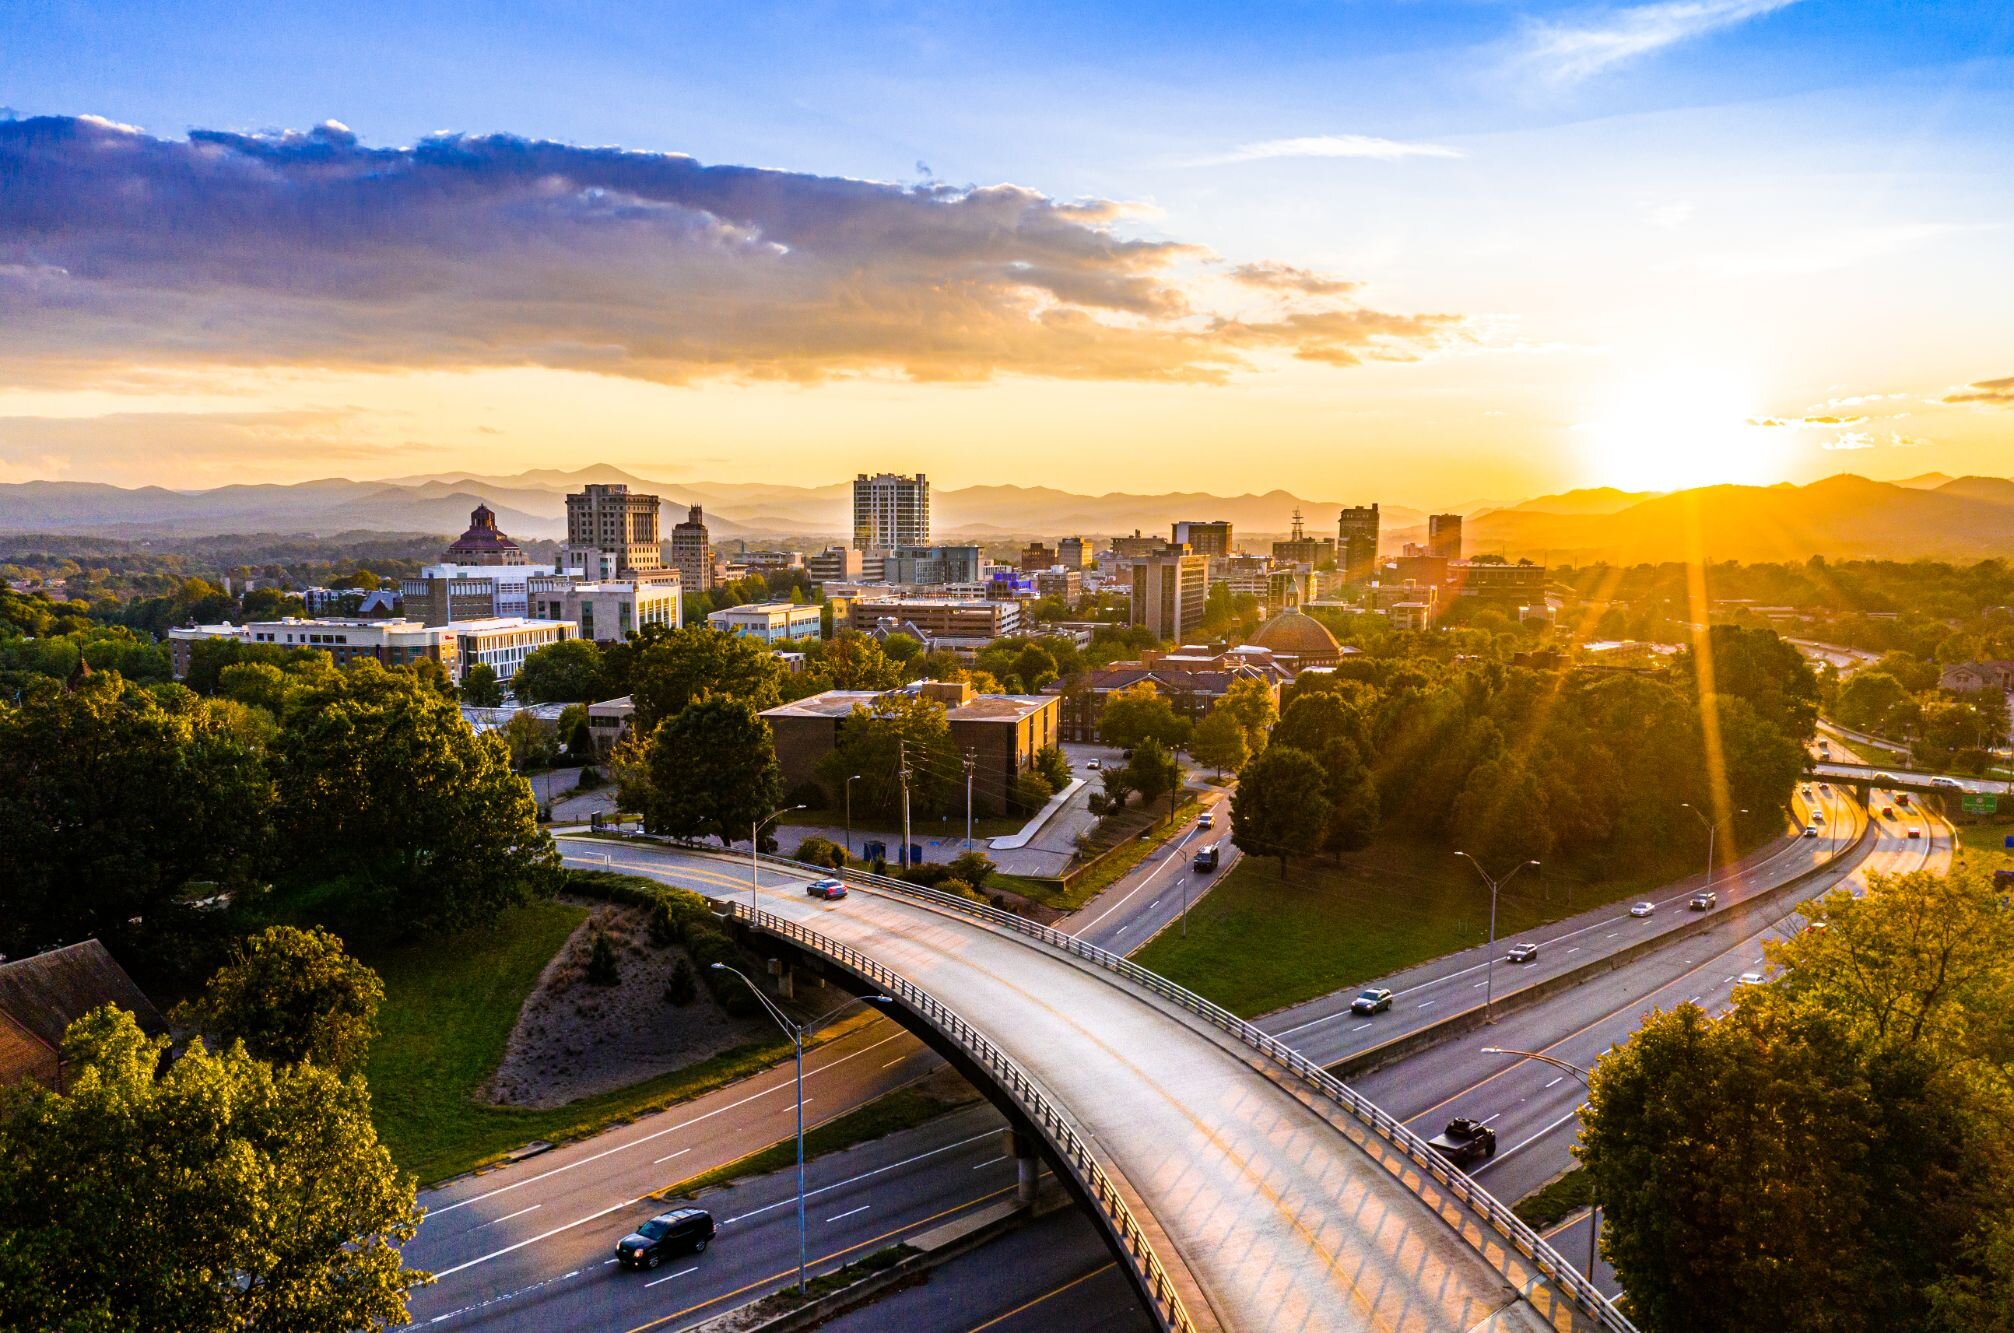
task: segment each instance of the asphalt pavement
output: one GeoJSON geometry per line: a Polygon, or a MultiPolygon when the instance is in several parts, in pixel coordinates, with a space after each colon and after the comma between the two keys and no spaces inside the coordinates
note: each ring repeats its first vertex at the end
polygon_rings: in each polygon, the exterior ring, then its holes
{"type": "Polygon", "coordinates": [[[1207,787],[1198,793],[1202,809],[1174,829],[1133,869],[1057,925],[1061,929],[1102,948],[1125,955],[1136,951],[1162,930],[1179,926],[1182,915],[1222,881],[1243,857],[1230,840],[1230,795],[1234,788],[1207,787]],[[1214,842],[1219,850],[1219,866],[1214,872],[1197,872],[1192,868],[1196,849],[1214,842]],[[1203,827],[1201,820],[1211,818],[1212,827],[1203,827]]]}

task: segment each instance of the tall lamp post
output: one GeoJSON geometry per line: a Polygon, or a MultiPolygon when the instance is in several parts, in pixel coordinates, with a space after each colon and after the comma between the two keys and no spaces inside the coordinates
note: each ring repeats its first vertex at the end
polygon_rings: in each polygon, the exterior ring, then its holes
{"type": "MultiPolygon", "coordinates": [[[[1508,1048],[1484,1047],[1481,1053],[1516,1057],[1534,1060],[1562,1070],[1579,1078],[1584,1087],[1591,1087],[1591,1076],[1588,1070],[1547,1054],[1508,1048]]],[[[1590,1283],[1594,1283],[1599,1229],[1599,1202],[1591,1197],[1590,1231],[1586,1275],[1590,1283]]]]}
{"type": "Polygon", "coordinates": [[[751,832],[751,914],[756,910],[756,895],[759,877],[759,843],[762,829],[786,813],[806,809],[802,804],[782,807],[760,820],[753,822],[751,832]]]}
{"type": "MultiPolygon", "coordinates": [[[[1714,863],[1713,854],[1717,825],[1697,808],[1688,802],[1680,802],[1681,806],[1689,810],[1702,824],[1708,832],[1708,845],[1704,888],[1712,889],[1714,880],[1714,863]]],[[[1744,808],[1737,811],[1744,816],[1750,812],[1744,808]]]]}
{"type": "Polygon", "coordinates": [[[1474,857],[1465,851],[1456,851],[1454,855],[1468,860],[1490,890],[1491,900],[1490,928],[1488,954],[1486,962],[1486,997],[1485,1014],[1486,1022],[1493,1023],[1493,968],[1495,955],[1498,897],[1499,890],[1524,868],[1540,866],[1538,860],[1527,860],[1514,867],[1499,879],[1491,877],[1474,857]]]}
{"type": "Polygon", "coordinates": [[[728,972],[741,979],[792,1041],[795,1055],[797,1166],[797,1214],[800,1234],[799,1293],[804,1294],[807,1286],[808,1240],[805,1212],[806,1197],[803,1074],[803,1037],[807,1029],[821,1025],[837,1013],[855,1003],[892,1004],[891,997],[878,994],[860,996],[844,1002],[810,1024],[797,1024],[781,1011],[744,973],[724,963],[713,962],[711,968],[728,972]]]}
{"type": "Polygon", "coordinates": [[[852,857],[851,836],[850,789],[851,783],[860,779],[862,775],[856,774],[848,777],[843,785],[844,791],[846,831],[846,853],[849,859],[852,857]]]}

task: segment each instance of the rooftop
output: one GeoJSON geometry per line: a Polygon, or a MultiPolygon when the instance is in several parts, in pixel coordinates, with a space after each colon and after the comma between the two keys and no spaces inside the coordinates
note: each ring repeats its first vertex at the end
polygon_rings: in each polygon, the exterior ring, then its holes
{"type": "MultiPolygon", "coordinates": [[[[857,690],[833,690],[790,702],[763,712],[762,716],[770,718],[809,718],[842,719],[849,717],[856,706],[871,708],[877,700],[890,695],[916,692],[915,686],[889,691],[857,690]]],[[[1056,703],[1055,695],[980,695],[964,703],[947,707],[946,716],[951,721],[1017,721],[1056,703]]]]}

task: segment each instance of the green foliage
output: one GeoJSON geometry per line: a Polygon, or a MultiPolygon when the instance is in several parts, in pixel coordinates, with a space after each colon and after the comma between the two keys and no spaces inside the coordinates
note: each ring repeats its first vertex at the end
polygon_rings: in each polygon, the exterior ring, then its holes
{"type": "Polygon", "coordinates": [[[1025,815],[1031,815],[1040,810],[1055,794],[1055,789],[1040,771],[1029,770],[1021,773],[1017,776],[1010,794],[1010,803],[1014,810],[1025,815]]]}
{"type": "Polygon", "coordinates": [[[528,710],[519,710],[511,715],[499,731],[508,751],[511,767],[520,773],[551,766],[560,756],[560,746],[557,731],[554,725],[541,720],[528,710]]]}
{"type": "Polygon", "coordinates": [[[504,701],[504,691],[496,672],[488,663],[477,662],[464,669],[460,690],[461,701],[477,707],[500,707],[504,701]]]}
{"type": "Polygon", "coordinates": [[[1067,757],[1059,746],[1051,745],[1040,748],[1033,757],[1033,767],[1050,785],[1052,794],[1068,785],[1073,776],[1067,757]]]}
{"type": "Polygon", "coordinates": [[[834,805],[843,801],[846,778],[859,773],[852,795],[855,812],[874,818],[891,819],[900,817],[903,756],[907,757],[912,818],[934,818],[963,808],[964,776],[962,760],[952,743],[944,705],[935,699],[894,693],[874,700],[872,706],[856,705],[841,726],[836,748],[816,765],[815,777],[834,805]]]}
{"type": "Polygon", "coordinates": [[[145,1038],[129,1014],[107,1006],[73,1023],[64,1046],[74,1071],[63,1095],[23,1085],[0,1102],[0,1327],[86,1329],[146,1328],[215,1333],[255,1328],[293,1333],[405,1323],[407,1294],[429,1276],[404,1266],[399,1247],[415,1235],[419,1220],[412,1181],[399,1175],[372,1127],[366,1085],[311,1063],[275,1069],[237,1047],[214,1056],[199,1042],[168,1063],[166,1038],[145,1038]]]}
{"type": "Polygon", "coordinates": [[[296,695],[274,753],[283,843],[298,863],[353,877],[364,893],[344,906],[353,912],[386,915],[424,931],[492,921],[503,909],[550,889],[557,858],[549,838],[539,827],[530,784],[510,770],[508,749],[501,736],[474,734],[455,705],[406,671],[387,671],[367,659],[353,664],[328,684],[296,695]]]}
{"type": "Polygon", "coordinates": [[[824,688],[855,690],[887,690],[901,683],[902,669],[898,661],[888,656],[880,642],[868,635],[850,629],[812,646],[807,670],[817,677],[824,688]]]}
{"type": "Polygon", "coordinates": [[[1871,668],[1854,673],[1840,687],[1834,714],[1840,723],[1857,730],[1900,733],[1906,732],[1915,720],[1915,703],[1913,695],[1895,676],[1885,671],[1871,668]]]}
{"type": "Polygon", "coordinates": [[[340,1074],[360,1072],[368,1055],[384,990],[373,970],[345,953],[340,938],[318,927],[306,930],[274,925],[240,943],[235,958],[211,978],[198,998],[179,1014],[223,1045],[240,1040],[255,1057],[278,1064],[312,1063],[340,1074]]]}
{"type": "Polygon", "coordinates": [[[588,983],[605,987],[618,984],[620,979],[618,958],[612,942],[604,930],[595,929],[585,976],[588,983]]]}
{"type": "Polygon", "coordinates": [[[782,801],[782,777],[770,728],[749,702],[723,697],[702,698],[662,723],[650,734],[645,762],[649,785],[640,806],[649,830],[686,838],[716,837],[725,845],[749,833],[755,823],[768,817],[782,801]]]}
{"type": "Polygon", "coordinates": [[[675,961],[667,981],[665,994],[666,1002],[677,1007],[683,1007],[692,1003],[697,994],[697,984],[693,968],[689,960],[680,958],[675,961]]]}
{"type": "Polygon", "coordinates": [[[846,862],[846,853],[842,847],[821,836],[814,835],[803,838],[793,855],[794,859],[810,864],[836,869],[843,868],[846,862]]]}
{"type": "Polygon", "coordinates": [[[273,788],[255,746],[245,743],[207,703],[181,692],[182,704],[171,708],[147,692],[127,688],[115,672],[80,680],[74,689],[30,692],[17,704],[0,701],[0,952],[17,955],[95,935],[117,944],[159,940],[184,918],[183,887],[191,880],[238,882],[265,852],[273,788]]]}
{"type": "Polygon", "coordinates": [[[1171,704],[1145,683],[1115,694],[1106,702],[1099,720],[1100,739],[1108,744],[1131,748],[1151,738],[1167,749],[1182,749],[1188,744],[1192,727],[1188,720],[1176,714],[1171,704]]]}
{"type": "Polygon", "coordinates": [[[961,881],[974,888],[982,887],[997,869],[996,864],[981,851],[970,850],[961,853],[947,864],[951,877],[961,881]]]}
{"type": "Polygon", "coordinates": [[[611,697],[631,695],[637,709],[634,724],[644,735],[707,693],[742,700],[760,712],[781,702],[784,669],[776,654],[761,642],[744,636],[719,633],[702,623],[674,630],[660,625],[648,625],[603,652],[604,683],[611,697]]]}
{"type": "Polygon", "coordinates": [[[1233,714],[1219,706],[1214,708],[1195,726],[1191,742],[1191,751],[1197,761],[1221,773],[1242,768],[1249,754],[1246,731],[1233,714]]]}
{"type": "Polygon", "coordinates": [[[1125,767],[1125,778],[1127,786],[1141,795],[1143,805],[1150,805],[1164,797],[1172,798],[1182,785],[1183,769],[1176,757],[1158,740],[1150,736],[1140,740],[1125,767]]]}
{"type": "Polygon", "coordinates": [[[1244,767],[1231,802],[1233,840],[1242,851],[1252,855],[1277,856],[1283,875],[1291,854],[1317,844],[1330,815],[1326,775],[1316,758],[1295,747],[1274,743],[1244,767]]]}
{"type": "Polygon", "coordinates": [[[592,702],[609,696],[603,692],[602,650],[593,640],[570,639],[542,646],[528,654],[512,677],[512,689],[518,698],[527,702],[592,702]]]}
{"type": "Polygon", "coordinates": [[[1247,750],[1255,754],[1268,743],[1268,734],[1279,717],[1279,708],[1273,687],[1261,680],[1248,678],[1234,681],[1213,707],[1213,711],[1224,711],[1234,718],[1244,731],[1247,750]]]}

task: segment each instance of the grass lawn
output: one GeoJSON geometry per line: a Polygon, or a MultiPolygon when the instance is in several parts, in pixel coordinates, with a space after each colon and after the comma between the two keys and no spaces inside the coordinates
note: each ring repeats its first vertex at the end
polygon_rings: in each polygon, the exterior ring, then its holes
{"type": "MultiPolygon", "coordinates": [[[[1310,856],[1291,862],[1284,880],[1273,858],[1244,857],[1217,888],[1190,910],[1186,937],[1166,930],[1135,955],[1135,961],[1247,1017],[1355,985],[1488,939],[1489,896],[1470,867],[1438,845],[1387,839],[1338,863],[1310,856]]],[[[1689,856],[1684,863],[1642,869],[1623,879],[1567,882],[1563,868],[1549,876],[1527,871],[1500,896],[1498,934],[1500,942],[1552,920],[1665,883],[1691,869],[1689,856]]]]}
{"type": "MultiPolygon", "coordinates": [[[[2014,868],[2014,850],[2004,846],[2007,836],[2014,836],[2014,820],[2003,817],[1987,819],[1983,822],[1956,826],[1961,861],[1967,864],[1976,864],[1990,870],[2014,868]]],[[[2000,805],[2004,808],[2010,803],[2003,797],[2000,805]]]]}
{"type": "MultiPolygon", "coordinates": [[[[1063,912],[1073,912],[1128,873],[1163,843],[1167,830],[1193,815],[1197,803],[1193,795],[1177,803],[1172,819],[1159,802],[1151,819],[1130,817],[1119,827],[1117,849],[1111,856],[1060,888],[1054,879],[1023,880],[1009,885],[1020,877],[995,874],[988,882],[1011,888],[1034,901],[1063,912]],[[1151,829],[1156,836],[1141,841],[1139,832],[1151,829]]],[[[1129,817],[1142,814],[1136,809],[1129,809],[1129,817]]]]}
{"type": "Polygon", "coordinates": [[[377,1128],[399,1166],[429,1184],[485,1164],[530,1141],[575,1138],[617,1121],[715,1088],[770,1066],[789,1049],[781,1041],[744,1044],[692,1067],[549,1111],[498,1107],[477,1101],[476,1090],[495,1068],[525,1000],[544,967],[587,913],[577,906],[545,901],[511,910],[492,930],[357,951],[383,978],[386,996],[367,1070],[377,1128]]]}

